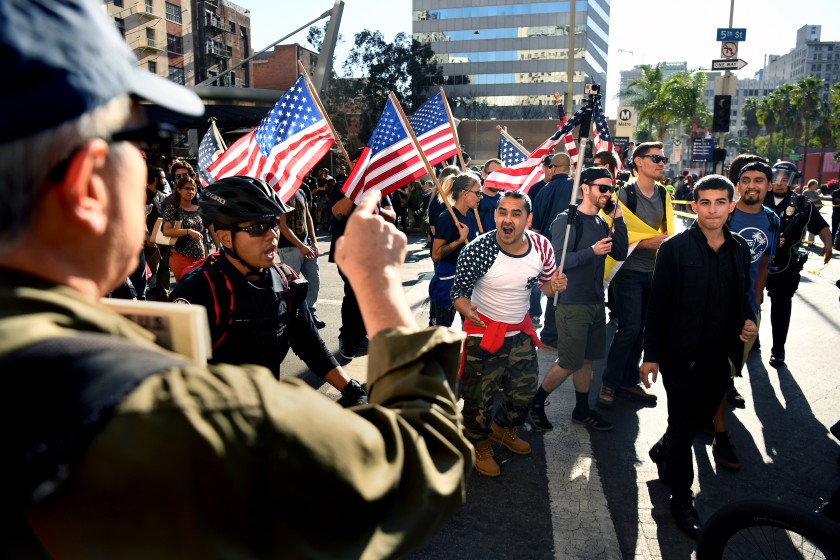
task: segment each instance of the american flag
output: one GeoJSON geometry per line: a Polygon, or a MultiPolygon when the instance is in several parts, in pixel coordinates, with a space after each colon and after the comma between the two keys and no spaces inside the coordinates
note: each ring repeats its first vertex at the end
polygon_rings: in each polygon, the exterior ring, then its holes
{"type": "Polygon", "coordinates": [[[262,179],[276,191],[284,202],[290,200],[311,168],[325,155],[334,142],[328,122],[312,99],[317,95],[310,91],[302,74],[295,83],[276,104],[255,130],[250,132],[235,143],[207,168],[208,172],[217,179],[238,175],[245,175],[262,179]]]}
{"type": "MultiPolygon", "coordinates": [[[[567,152],[569,155],[573,164],[577,161],[578,149],[572,131],[570,131],[563,136],[563,142],[567,152]]],[[[567,119],[563,104],[558,102],[558,109],[559,117],[558,130],[562,128],[567,123],[567,119]]]]}
{"type": "Polygon", "coordinates": [[[210,127],[203,138],[199,146],[198,157],[198,173],[202,186],[206,187],[209,184],[215,182],[215,177],[206,170],[226,149],[224,142],[215,123],[215,118],[212,118],[210,127]]]}
{"type": "Polygon", "coordinates": [[[431,165],[434,165],[453,156],[457,155],[458,151],[457,143],[448,118],[442,95],[440,92],[420,106],[409,120],[409,124],[417,137],[421,147],[431,165]]]}
{"type": "Polygon", "coordinates": [[[502,190],[526,190],[539,180],[542,160],[561,140],[564,136],[571,133],[578,124],[584,112],[583,108],[577,111],[558,131],[528,155],[526,160],[513,166],[500,169],[493,172],[485,180],[484,185],[490,188],[502,190]]]}
{"type": "Polygon", "coordinates": [[[500,137],[498,157],[501,160],[504,167],[510,167],[526,160],[528,156],[527,152],[523,150],[520,146],[508,139],[504,133],[500,133],[500,137]]]}
{"type": "Polygon", "coordinates": [[[426,174],[427,170],[419,152],[415,146],[401,117],[401,111],[395,104],[391,94],[368,142],[344,184],[341,191],[349,198],[358,203],[362,196],[370,190],[380,190],[384,196],[416,179],[426,174]]]}
{"type": "Polygon", "coordinates": [[[609,151],[614,154],[614,158],[618,165],[618,169],[623,169],[623,164],[622,159],[618,154],[614,143],[610,134],[606,118],[603,113],[602,105],[600,99],[596,98],[593,109],[593,125],[594,129],[593,148],[593,155],[603,151],[609,151]]]}

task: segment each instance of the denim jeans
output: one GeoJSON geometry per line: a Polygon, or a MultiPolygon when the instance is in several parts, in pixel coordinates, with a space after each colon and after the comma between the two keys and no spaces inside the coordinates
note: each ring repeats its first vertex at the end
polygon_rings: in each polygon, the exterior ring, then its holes
{"type": "Polygon", "coordinates": [[[529,310],[529,314],[533,317],[540,317],[543,311],[541,302],[542,292],[540,288],[535,285],[532,289],[530,299],[529,310]]]}
{"type": "Polygon", "coordinates": [[[644,338],[644,327],[653,273],[620,269],[612,281],[618,318],[618,325],[609,350],[606,367],[602,379],[603,385],[613,388],[631,387],[639,383],[639,362],[642,353],[644,338]]]}
{"type": "Polygon", "coordinates": [[[311,312],[315,312],[320,285],[320,272],[317,259],[306,259],[297,247],[284,247],[279,249],[281,261],[294,270],[296,274],[303,277],[307,280],[308,284],[306,303],[311,312]]]}

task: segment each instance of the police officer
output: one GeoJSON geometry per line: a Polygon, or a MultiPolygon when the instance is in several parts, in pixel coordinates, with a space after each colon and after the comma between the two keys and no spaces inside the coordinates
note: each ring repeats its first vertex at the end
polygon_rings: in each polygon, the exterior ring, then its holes
{"type": "Polygon", "coordinates": [[[220,362],[237,364],[254,363],[268,368],[279,379],[280,365],[291,347],[314,373],[341,391],[344,398],[352,404],[365,404],[366,394],[358,381],[350,379],[326,347],[306,302],[307,282],[298,278],[290,268],[277,266],[274,262],[280,235],[278,216],[292,211],[264,181],[250,177],[236,176],[222,179],[207,186],[199,206],[203,221],[214,225],[221,246],[220,251],[184,276],[170,295],[173,302],[202,305],[206,308],[211,332],[214,359],[220,362]]]}
{"type": "Polygon", "coordinates": [[[807,252],[801,251],[800,247],[806,230],[819,236],[823,244],[822,255],[826,263],[832,258],[832,250],[829,227],[820,214],[818,208],[801,195],[793,192],[792,187],[800,176],[796,166],[792,162],[780,161],[772,167],[772,190],[768,193],[764,204],[775,212],[780,218],[780,244],[775,256],[771,263],[767,283],[767,288],[771,303],[771,319],[773,342],[769,364],[776,369],[785,365],[785,344],[789,328],[792,306],[792,298],[799,285],[800,273],[807,259],[807,252]]]}

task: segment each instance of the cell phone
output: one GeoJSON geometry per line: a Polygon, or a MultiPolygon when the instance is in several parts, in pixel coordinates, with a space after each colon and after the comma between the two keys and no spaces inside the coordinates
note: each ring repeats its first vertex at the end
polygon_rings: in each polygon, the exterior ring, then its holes
{"type": "Polygon", "coordinates": [[[615,203],[614,198],[610,197],[605,204],[603,211],[607,214],[609,214],[613,212],[615,208],[615,203]]]}

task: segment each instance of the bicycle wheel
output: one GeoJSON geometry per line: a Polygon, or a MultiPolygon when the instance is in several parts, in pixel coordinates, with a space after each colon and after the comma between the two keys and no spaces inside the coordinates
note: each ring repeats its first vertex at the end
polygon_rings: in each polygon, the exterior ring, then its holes
{"type": "Polygon", "coordinates": [[[698,543],[697,560],[710,560],[747,558],[752,559],[840,559],[840,526],[819,514],[796,506],[768,500],[752,499],[732,503],[718,510],[706,523],[698,543]]]}

